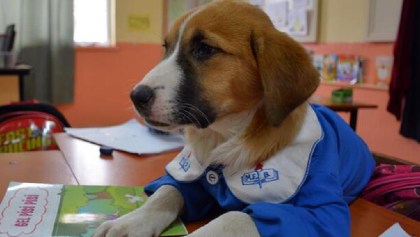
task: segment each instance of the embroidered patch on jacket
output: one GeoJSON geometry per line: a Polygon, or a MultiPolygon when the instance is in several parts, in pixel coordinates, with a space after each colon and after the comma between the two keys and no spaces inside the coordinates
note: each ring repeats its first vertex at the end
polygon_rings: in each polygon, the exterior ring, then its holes
{"type": "Polygon", "coordinates": [[[191,159],[190,161],[191,152],[190,152],[186,155],[182,156],[179,162],[180,167],[181,167],[183,171],[184,169],[184,172],[187,172],[191,166],[191,159]]]}
{"type": "Polygon", "coordinates": [[[241,177],[242,185],[258,185],[260,189],[261,189],[264,183],[274,182],[275,181],[279,180],[279,171],[273,168],[264,169],[263,170],[262,165],[258,165],[255,170],[255,171],[244,173],[241,177]]]}
{"type": "Polygon", "coordinates": [[[282,203],[293,197],[299,190],[305,181],[307,173],[311,160],[312,154],[317,144],[322,138],[322,131],[321,126],[315,113],[311,107],[308,107],[306,115],[302,127],[294,139],[289,145],[275,154],[269,159],[253,168],[239,171],[230,169],[230,167],[223,168],[223,175],[227,185],[234,196],[246,203],[266,202],[275,203],[282,203]]]}
{"type": "Polygon", "coordinates": [[[206,168],[201,165],[197,160],[194,155],[190,146],[189,145],[185,145],[183,150],[166,166],[166,172],[170,175],[175,179],[182,182],[191,182],[198,179],[204,172],[206,168]]]}

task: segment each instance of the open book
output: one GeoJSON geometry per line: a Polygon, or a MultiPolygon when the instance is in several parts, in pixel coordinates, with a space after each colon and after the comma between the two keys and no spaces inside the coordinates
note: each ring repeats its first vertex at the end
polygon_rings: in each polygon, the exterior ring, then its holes
{"type": "MultiPolygon", "coordinates": [[[[9,237],[13,236],[26,237],[46,237],[50,236],[57,237],[71,237],[75,236],[84,237],[88,237],[92,236],[98,226],[105,221],[115,219],[141,206],[147,199],[142,187],[108,186],[69,185],[51,184],[21,183],[15,182],[11,182],[0,206],[0,237],[9,237]]],[[[166,230],[162,234],[162,236],[172,236],[187,235],[187,230],[181,221],[177,220],[166,230]]]]}

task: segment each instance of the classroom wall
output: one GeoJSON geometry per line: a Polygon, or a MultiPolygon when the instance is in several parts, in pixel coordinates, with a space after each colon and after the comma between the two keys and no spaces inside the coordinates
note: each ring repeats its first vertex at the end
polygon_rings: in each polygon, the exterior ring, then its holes
{"type": "MultiPolygon", "coordinates": [[[[365,80],[367,87],[357,87],[353,88],[353,98],[359,102],[370,103],[378,105],[378,109],[368,109],[360,110],[359,113],[357,132],[366,142],[371,150],[388,155],[404,159],[408,161],[420,163],[420,144],[413,140],[405,138],[399,134],[400,124],[393,115],[387,112],[386,108],[389,97],[387,89],[383,89],[371,87],[374,83],[375,56],[393,55],[393,42],[385,43],[368,43],[364,41],[367,25],[367,2],[364,0],[322,0],[320,3],[320,11],[318,43],[314,44],[305,44],[304,46],[310,49],[317,54],[327,54],[331,53],[348,54],[355,54],[367,58],[367,64],[365,80]]],[[[326,84],[321,84],[315,93],[322,96],[329,97],[334,89],[342,88],[342,85],[326,84]]],[[[348,121],[349,115],[341,112],[341,116],[348,121]]]]}
{"type": "Polygon", "coordinates": [[[336,42],[344,43],[363,42],[365,37],[367,17],[367,0],[320,0],[319,12],[318,37],[318,42],[323,43],[338,43],[336,42]]]}
{"type": "Polygon", "coordinates": [[[131,90],[152,67],[160,61],[162,51],[160,44],[144,44],[118,43],[115,48],[109,49],[92,49],[76,48],[75,85],[74,103],[66,105],[57,105],[58,109],[62,111],[73,127],[105,126],[113,125],[124,122],[135,116],[129,96],[131,90]]]}
{"type": "Polygon", "coordinates": [[[161,44],[163,24],[163,0],[135,0],[117,0],[116,5],[116,46],[111,48],[89,48],[77,47],[76,51],[74,103],[66,105],[57,105],[58,109],[64,113],[73,127],[108,126],[124,122],[135,116],[129,96],[131,90],[151,68],[159,62],[162,54],[161,44]]]}
{"type": "Polygon", "coordinates": [[[163,0],[135,0],[137,1],[129,0],[116,0],[116,42],[133,43],[143,43],[160,44],[162,43],[163,13],[163,0]]]}
{"type": "MultiPolygon", "coordinates": [[[[415,163],[420,163],[420,147],[419,143],[412,139],[407,139],[399,134],[400,124],[393,115],[387,112],[386,109],[388,98],[388,93],[382,90],[368,89],[355,89],[352,94],[356,100],[360,102],[379,105],[377,109],[365,109],[359,110],[357,128],[357,132],[364,140],[372,151],[401,159],[415,163]]],[[[316,92],[316,94],[327,97],[331,95],[332,90],[340,88],[338,86],[330,85],[319,86],[316,92]]],[[[339,113],[347,122],[349,119],[349,113],[339,113]]]]}

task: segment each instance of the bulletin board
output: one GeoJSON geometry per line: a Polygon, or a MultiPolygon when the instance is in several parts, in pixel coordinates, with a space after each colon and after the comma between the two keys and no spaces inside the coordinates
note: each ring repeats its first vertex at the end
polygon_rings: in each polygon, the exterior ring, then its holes
{"type": "Polygon", "coordinates": [[[306,43],[316,42],[317,38],[318,14],[319,0],[250,0],[251,3],[260,7],[268,14],[276,28],[281,31],[286,33],[299,42],[306,43]]]}

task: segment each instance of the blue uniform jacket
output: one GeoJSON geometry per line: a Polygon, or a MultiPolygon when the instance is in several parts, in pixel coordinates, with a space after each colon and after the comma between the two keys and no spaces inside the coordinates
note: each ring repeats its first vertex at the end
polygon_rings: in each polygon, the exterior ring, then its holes
{"type": "Polygon", "coordinates": [[[151,194],[163,185],[174,185],[183,195],[185,202],[182,218],[187,221],[200,219],[217,209],[225,211],[240,210],[250,215],[254,221],[261,236],[306,236],[310,237],[345,236],[350,236],[350,217],[348,204],[356,198],[369,180],[373,171],[375,163],[367,146],[337,114],[327,108],[316,105],[311,105],[304,123],[303,129],[289,147],[253,169],[236,172],[231,172],[226,168],[219,166],[201,167],[194,157],[188,145],[166,168],[168,174],[152,182],[145,187],[146,193],[151,194]]]}

